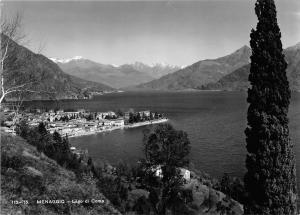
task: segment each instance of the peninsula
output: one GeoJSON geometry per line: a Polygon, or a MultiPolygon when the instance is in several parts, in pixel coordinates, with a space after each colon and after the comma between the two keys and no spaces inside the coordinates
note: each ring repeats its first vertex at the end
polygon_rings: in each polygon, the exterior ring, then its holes
{"type": "MultiPolygon", "coordinates": [[[[16,117],[12,118],[7,117],[7,119],[4,123],[6,132],[14,133],[15,128],[14,127],[16,121],[25,120],[28,122],[29,126],[37,126],[41,122],[45,123],[47,129],[50,133],[54,133],[56,130],[61,136],[75,137],[105,132],[108,132],[119,129],[126,129],[167,122],[169,120],[163,114],[149,111],[150,110],[136,112],[132,111],[125,112],[119,111],[115,112],[111,111],[103,112],[91,112],[81,109],[76,111],[72,110],[55,110],[43,111],[39,109],[24,112],[16,117]]],[[[10,110],[6,110],[6,114],[10,115],[10,110]]]]}

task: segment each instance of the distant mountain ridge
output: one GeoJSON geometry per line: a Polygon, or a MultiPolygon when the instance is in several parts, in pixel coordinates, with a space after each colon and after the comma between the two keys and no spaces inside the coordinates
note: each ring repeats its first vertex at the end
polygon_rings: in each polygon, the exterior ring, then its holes
{"type": "Polygon", "coordinates": [[[250,64],[248,64],[244,66],[227,75],[226,75],[219,80],[219,81],[205,85],[198,89],[205,90],[214,90],[233,91],[243,91],[247,89],[250,85],[249,81],[248,83],[248,78],[250,70],[250,64]]]}
{"type": "Polygon", "coordinates": [[[181,67],[167,64],[165,63],[157,63],[150,65],[145,64],[140,62],[136,62],[132,64],[130,64],[130,65],[137,70],[147,74],[152,77],[156,79],[168,74],[172,73],[180,69],[181,69],[181,67]]]}
{"type": "MultiPolygon", "coordinates": [[[[243,91],[247,90],[250,85],[248,81],[248,77],[250,72],[250,63],[249,65],[244,66],[229,74],[223,77],[218,81],[214,83],[210,83],[202,87],[201,89],[208,90],[215,90],[238,91],[243,91]]],[[[285,58],[288,64],[287,71],[287,76],[289,81],[290,87],[292,91],[300,91],[300,42],[294,46],[284,49],[285,58]]]]}
{"type": "MultiPolygon", "coordinates": [[[[39,80],[34,85],[34,91],[43,92],[37,94],[31,95],[26,99],[70,99],[83,98],[88,96],[95,92],[111,91],[114,89],[106,85],[88,81],[66,74],[59,68],[57,64],[40,54],[36,54],[11,40],[9,48],[9,55],[12,56],[9,60],[5,61],[5,67],[10,71],[8,76],[6,77],[7,81],[24,83],[22,82],[22,78],[27,77],[31,77],[35,80],[39,80]]],[[[1,37],[2,40],[4,37],[1,37]]]]}
{"type": "MultiPolygon", "coordinates": [[[[248,81],[248,77],[250,69],[250,62],[251,50],[248,46],[244,46],[233,53],[223,57],[211,60],[205,60],[197,62],[178,71],[147,83],[127,88],[127,90],[165,90],[169,91],[180,90],[213,90],[236,91],[242,91],[247,90],[250,85],[248,81]]],[[[300,43],[296,44],[296,45],[286,48],[284,52],[288,65],[287,70],[287,75],[290,85],[291,91],[300,91],[300,43]]]]}
{"type": "Polygon", "coordinates": [[[56,63],[67,63],[74,60],[79,60],[84,58],[81,56],[74,56],[76,57],[66,59],[52,58],[48,58],[51,60],[56,63]]]}
{"type": "Polygon", "coordinates": [[[152,65],[148,65],[138,62],[131,64],[126,64],[118,66],[98,63],[81,57],[77,56],[69,59],[65,59],[49,58],[53,61],[58,64],[61,69],[68,74],[73,75],[82,79],[92,81],[104,83],[114,88],[122,88],[138,84],[145,83],[149,81],[153,80],[162,76],[178,70],[180,67],[158,64],[152,65]]]}
{"type": "Polygon", "coordinates": [[[135,90],[142,90],[140,89],[149,90],[179,90],[198,89],[202,86],[207,84],[213,82],[217,81],[224,76],[249,63],[251,53],[251,49],[247,46],[243,46],[231,54],[215,59],[210,59],[199,61],[191,65],[179,70],[175,72],[164,76],[156,80],[143,84],[137,85],[128,89],[135,90]]]}

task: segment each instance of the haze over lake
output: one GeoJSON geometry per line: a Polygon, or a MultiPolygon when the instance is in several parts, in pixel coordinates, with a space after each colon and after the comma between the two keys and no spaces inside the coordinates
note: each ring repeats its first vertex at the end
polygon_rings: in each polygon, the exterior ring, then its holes
{"type": "MultiPolygon", "coordinates": [[[[51,108],[59,107],[64,108],[73,108],[75,109],[84,108],[91,111],[101,111],[116,110],[120,109],[125,111],[131,108],[135,110],[149,110],[164,113],[170,119],[170,123],[177,129],[186,131],[191,142],[191,150],[190,159],[196,168],[206,172],[215,177],[220,177],[226,172],[233,176],[237,176],[242,177],[245,171],[245,162],[246,152],[244,131],[246,127],[246,121],[247,105],[245,92],[145,92],[137,93],[129,92],[99,96],[92,100],[68,100],[57,102],[33,102],[39,105],[45,105],[51,108]]],[[[82,149],[88,149],[89,153],[95,161],[106,160],[114,165],[121,160],[133,164],[143,156],[142,150],[143,146],[142,140],[143,136],[143,131],[146,127],[135,128],[113,131],[109,133],[101,133],[93,135],[71,138],[70,142],[72,145],[82,149]]],[[[300,146],[298,145],[300,138],[300,93],[293,93],[292,96],[289,114],[290,122],[289,126],[292,140],[295,146],[296,157],[300,157],[300,146]]],[[[299,178],[300,176],[300,160],[297,158],[297,172],[299,178]]]]}

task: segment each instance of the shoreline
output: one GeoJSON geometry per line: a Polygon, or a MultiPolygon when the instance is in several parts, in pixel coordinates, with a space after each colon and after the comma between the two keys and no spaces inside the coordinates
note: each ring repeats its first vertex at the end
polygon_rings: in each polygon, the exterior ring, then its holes
{"type": "Polygon", "coordinates": [[[163,118],[163,119],[154,120],[150,121],[140,122],[129,125],[125,125],[124,128],[131,128],[140,127],[148,125],[163,123],[167,122],[168,120],[167,118],[163,118]]]}
{"type": "Polygon", "coordinates": [[[148,125],[158,124],[167,122],[170,119],[166,118],[162,118],[164,119],[161,119],[149,121],[142,122],[136,123],[129,125],[114,127],[108,129],[92,131],[87,132],[77,133],[78,134],[68,136],[68,138],[72,138],[84,136],[98,134],[96,133],[101,133],[110,132],[116,130],[123,129],[127,129],[140,127],[148,125]]]}

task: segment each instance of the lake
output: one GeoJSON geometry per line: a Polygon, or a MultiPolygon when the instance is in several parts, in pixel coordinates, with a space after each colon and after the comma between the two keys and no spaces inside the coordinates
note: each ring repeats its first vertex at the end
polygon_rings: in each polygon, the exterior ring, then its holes
{"type": "MultiPolygon", "coordinates": [[[[60,101],[56,103],[46,102],[41,102],[51,108],[57,107],[78,109],[83,108],[91,111],[126,110],[132,108],[137,111],[142,110],[149,110],[163,113],[170,119],[170,123],[177,129],[186,131],[191,142],[191,148],[190,159],[194,167],[204,171],[215,177],[221,177],[225,172],[233,176],[243,177],[245,170],[245,162],[246,152],[244,131],[246,127],[246,112],[247,114],[246,92],[212,92],[202,91],[200,92],[143,92],[137,93],[129,92],[113,94],[109,94],[97,97],[92,100],[70,100],[60,101]]],[[[133,164],[140,158],[143,157],[142,149],[143,145],[142,140],[144,127],[130,129],[116,130],[109,133],[103,133],[87,136],[78,137],[70,139],[70,143],[74,146],[83,149],[88,149],[89,153],[95,161],[106,160],[111,163],[115,164],[121,160],[133,164]]],[[[291,140],[295,145],[296,156],[300,158],[300,146],[297,144],[300,139],[300,93],[293,93],[289,112],[291,140]]],[[[298,159],[297,171],[298,179],[300,176],[300,159],[298,159]]]]}

